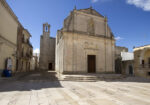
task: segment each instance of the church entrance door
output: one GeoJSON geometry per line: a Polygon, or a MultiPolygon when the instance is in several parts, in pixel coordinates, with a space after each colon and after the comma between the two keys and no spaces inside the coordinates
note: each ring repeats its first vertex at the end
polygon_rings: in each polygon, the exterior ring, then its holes
{"type": "Polygon", "coordinates": [[[88,55],[88,73],[95,73],[96,71],[96,56],[94,55],[88,55]]]}

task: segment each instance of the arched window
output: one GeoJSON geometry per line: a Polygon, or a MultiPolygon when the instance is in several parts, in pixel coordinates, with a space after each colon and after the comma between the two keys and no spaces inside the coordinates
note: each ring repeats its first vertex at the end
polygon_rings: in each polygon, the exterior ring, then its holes
{"type": "Polygon", "coordinates": [[[48,32],[48,25],[46,25],[45,28],[45,32],[48,32]]]}

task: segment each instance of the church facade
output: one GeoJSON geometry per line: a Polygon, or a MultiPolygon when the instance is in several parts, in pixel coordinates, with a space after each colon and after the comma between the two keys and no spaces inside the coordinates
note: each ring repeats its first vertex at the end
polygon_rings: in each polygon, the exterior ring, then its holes
{"type": "Polygon", "coordinates": [[[57,31],[56,42],[56,50],[55,54],[56,54],[55,68],[57,72],[62,73],[114,73],[115,71],[115,41],[114,36],[107,22],[107,18],[103,16],[92,8],[87,8],[89,9],[82,9],[78,10],[74,9],[70,14],[64,21],[64,24],[62,29],[57,31]]]}
{"type": "Polygon", "coordinates": [[[54,70],[55,68],[55,38],[51,37],[50,36],[50,25],[48,23],[44,23],[46,24],[43,24],[43,35],[41,35],[40,44],[40,52],[39,65],[39,69],[42,70],[54,70]]]}

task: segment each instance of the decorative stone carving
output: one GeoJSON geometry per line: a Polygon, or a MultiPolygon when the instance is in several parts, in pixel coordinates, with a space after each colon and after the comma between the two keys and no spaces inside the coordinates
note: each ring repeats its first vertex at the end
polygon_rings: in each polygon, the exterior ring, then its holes
{"type": "Polygon", "coordinates": [[[98,49],[98,45],[92,42],[84,42],[84,48],[87,49],[98,49]]]}

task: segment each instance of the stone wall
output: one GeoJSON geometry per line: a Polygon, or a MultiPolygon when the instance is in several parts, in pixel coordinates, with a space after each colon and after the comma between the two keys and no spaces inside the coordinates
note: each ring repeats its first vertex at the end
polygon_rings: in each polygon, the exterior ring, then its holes
{"type": "Polygon", "coordinates": [[[110,28],[109,27],[107,23],[107,18],[105,18],[102,16],[97,16],[90,14],[86,14],[88,13],[81,12],[77,10],[75,10],[71,12],[69,16],[65,19],[64,24],[63,30],[66,31],[74,31],[80,33],[89,34],[93,34],[97,36],[105,36],[107,35],[107,37],[112,37],[112,33],[110,28]],[[92,27],[94,32],[93,33],[89,33],[89,30],[93,30],[89,28],[92,27]],[[107,33],[106,32],[107,29],[107,33]]]}
{"type": "Polygon", "coordinates": [[[63,35],[63,40],[60,41],[56,48],[57,49],[56,53],[57,57],[56,62],[56,70],[60,70],[61,74],[62,72],[65,73],[87,73],[88,66],[87,63],[87,56],[90,55],[96,55],[96,73],[110,73],[114,72],[114,48],[115,44],[113,40],[111,39],[100,38],[98,37],[93,36],[89,36],[81,34],[72,33],[64,32],[63,35]],[[62,44],[63,43],[65,44],[62,44]],[[63,70],[62,69],[63,67],[63,70]]]}
{"type": "Polygon", "coordinates": [[[126,69],[122,66],[124,66],[122,63],[121,51],[122,52],[128,52],[128,48],[119,46],[115,46],[115,72],[118,74],[122,74],[124,69],[126,69]]]}
{"type": "Polygon", "coordinates": [[[134,48],[134,67],[135,75],[138,76],[145,77],[146,78],[150,78],[150,64],[148,60],[150,59],[150,45],[145,45],[145,46],[134,48]]]}
{"type": "Polygon", "coordinates": [[[18,23],[17,18],[12,11],[8,5],[5,0],[1,0],[0,3],[0,56],[1,54],[0,59],[0,70],[3,70],[5,67],[5,62],[8,57],[10,57],[12,60],[12,70],[15,71],[16,67],[16,58],[17,42],[17,33],[18,23]]]}
{"type": "Polygon", "coordinates": [[[128,48],[119,46],[115,46],[115,53],[116,57],[119,56],[121,56],[121,52],[128,52],[128,48]]]}
{"type": "Polygon", "coordinates": [[[50,37],[49,41],[50,39],[49,44],[49,58],[48,62],[50,63],[51,61],[53,64],[53,71],[55,68],[55,42],[56,44],[55,40],[57,39],[50,37]]]}
{"type": "Polygon", "coordinates": [[[14,44],[16,45],[17,43],[17,33],[18,23],[12,16],[8,11],[6,7],[0,2],[0,20],[1,18],[0,23],[0,35],[4,37],[6,39],[10,41],[14,44]]]}
{"type": "MultiPolygon", "coordinates": [[[[64,68],[64,64],[65,60],[64,62],[64,57],[63,54],[64,56],[64,51],[66,47],[64,44],[65,40],[64,41],[64,37],[63,35],[60,39],[57,37],[60,37],[60,35],[59,33],[56,37],[56,58],[55,62],[56,66],[55,64],[55,70],[58,72],[63,73],[64,68]]],[[[69,58],[68,57],[68,59],[69,59],[69,58]]]]}

